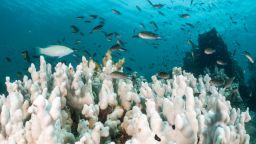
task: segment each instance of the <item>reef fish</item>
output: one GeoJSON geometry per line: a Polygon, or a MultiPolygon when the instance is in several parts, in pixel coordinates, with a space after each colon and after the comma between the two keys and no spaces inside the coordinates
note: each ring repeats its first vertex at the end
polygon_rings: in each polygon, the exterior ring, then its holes
{"type": "Polygon", "coordinates": [[[138,33],[138,37],[139,37],[143,39],[153,40],[160,39],[160,38],[161,37],[156,34],[151,32],[145,31],[141,32],[138,33]]]}
{"type": "Polygon", "coordinates": [[[204,53],[208,55],[212,54],[216,52],[216,50],[211,48],[205,48],[204,51],[204,53]]]}
{"type": "Polygon", "coordinates": [[[162,79],[166,79],[170,78],[170,75],[166,72],[159,72],[157,75],[158,77],[162,79]]]}
{"type": "Polygon", "coordinates": [[[39,53],[45,55],[52,57],[56,57],[60,58],[68,55],[74,52],[74,50],[65,46],[57,45],[53,45],[49,46],[45,48],[38,48],[39,53]]]}
{"type": "Polygon", "coordinates": [[[254,59],[249,52],[245,51],[244,50],[244,55],[249,61],[250,62],[253,64],[254,63],[254,59]]]}
{"type": "Polygon", "coordinates": [[[80,31],[78,27],[74,25],[71,25],[71,32],[74,33],[78,33],[80,31]]]}
{"type": "Polygon", "coordinates": [[[129,77],[125,74],[121,72],[117,71],[115,71],[111,73],[110,76],[112,79],[128,79],[129,77]]]}
{"type": "Polygon", "coordinates": [[[117,10],[113,9],[112,9],[112,12],[115,14],[120,15],[122,13],[117,10]]]}
{"type": "Polygon", "coordinates": [[[27,60],[25,61],[30,62],[30,58],[29,54],[27,50],[23,51],[22,50],[21,54],[24,60],[27,60]]]}

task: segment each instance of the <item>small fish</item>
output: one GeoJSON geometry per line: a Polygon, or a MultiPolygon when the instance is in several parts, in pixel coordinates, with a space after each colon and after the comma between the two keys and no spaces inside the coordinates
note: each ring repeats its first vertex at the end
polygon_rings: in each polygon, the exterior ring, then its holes
{"type": "Polygon", "coordinates": [[[170,78],[170,74],[166,72],[165,72],[161,71],[163,72],[159,72],[158,71],[157,76],[162,79],[166,79],[170,78]]]}
{"type": "Polygon", "coordinates": [[[68,55],[74,52],[74,50],[72,50],[72,49],[65,46],[59,45],[53,45],[49,46],[45,48],[38,48],[39,53],[45,55],[52,57],[56,57],[60,58],[68,55]]]}
{"type": "Polygon", "coordinates": [[[141,12],[142,11],[140,7],[137,5],[136,6],[137,10],[141,12]]]}
{"type": "Polygon", "coordinates": [[[154,9],[155,8],[159,9],[163,7],[165,5],[161,4],[154,4],[152,5],[154,9]]]}
{"type": "Polygon", "coordinates": [[[152,24],[157,30],[158,28],[158,27],[156,23],[157,22],[151,21],[150,20],[150,24],[152,24]]]}
{"type": "Polygon", "coordinates": [[[159,11],[158,12],[159,14],[163,16],[165,16],[165,14],[163,12],[159,11]]]}
{"type": "Polygon", "coordinates": [[[154,139],[160,142],[161,140],[155,133],[154,139]]]}
{"type": "Polygon", "coordinates": [[[97,53],[95,52],[94,51],[93,58],[97,56],[97,53]]]}
{"type": "Polygon", "coordinates": [[[5,58],[7,62],[11,62],[13,60],[11,58],[7,57],[5,58]]]}
{"type": "Polygon", "coordinates": [[[84,36],[84,33],[82,32],[79,33],[81,34],[79,35],[84,36]]]}
{"type": "Polygon", "coordinates": [[[180,14],[179,16],[182,18],[189,18],[191,16],[188,14],[180,14]]]}
{"type": "Polygon", "coordinates": [[[193,0],[190,1],[190,7],[193,3],[193,0]]]}
{"type": "Polygon", "coordinates": [[[192,28],[194,28],[194,25],[190,23],[185,23],[186,25],[192,28]]]}
{"type": "Polygon", "coordinates": [[[131,72],[133,70],[129,67],[125,67],[126,70],[131,72]]]}
{"type": "Polygon", "coordinates": [[[113,51],[119,50],[120,51],[127,51],[127,49],[123,48],[122,48],[120,44],[116,44],[112,46],[111,46],[110,50],[113,51]]]}
{"type": "Polygon", "coordinates": [[[211,79],[209,83],[217,87],[223,86],[225,81],[220,79],[211,79]]]}
{"type": "Polygon", "coordinates": [[[118,10],[112,9],[112,11],[114,14],[121,15],[121,14],[118,10]]]}
{"type": "Polygon", "coordinates": [[[90,58],[91,56],[91,55],[87,50],[83,50],[83,52],[85,52],[90,58]]]}
{"type": "Polygon", "coordinates": [[[23,51],[22,50],[21,54],[24,60],[28,61],[26,62],[31,62],[30,59],[30,58],[29,54],[27,50],[23,51]]]}
{"type": "Polygon", "coordinates": [[[92,22],[90,20],[86,20],[83,22],[90,23],[92,22]]]}
{"type": "Polygon", "coordinates": [[[231,77],[233,78],[229,78],[229,79],[225,81],[225,85],[224,88],[229,88],[232,84],[235,78],[236,77],[231,77]]]}
{"type": "Polygon", "coordinates": [[[41,57],[38,55],[32,55],[32,58],[37,59],[41,57]]]}
{"type": "Polygon", "coordinates": [[[92,20],[97,18],[99,16],[95,15],[89,15],[90,19],[92,19],[92,20]]]}
{"type": "Polygon", "coordinates": [[[224,66],[228,64],[222,60],[218,60],[215,62],[219,65],[224,66]]]}
{"type": "Polygon", "coordinates": [[[138,33],[138,37],[142,38],[143,39],[152,40],[161,39],[159,38],[161,37],[156,34],[152,32],[147,31],[143,31],[138,33]]]}
{"type": "Polygon", "coordinates": [[[118,39],[116,43],[122,46],[123,46],[128,42],[124,42],[118,39]]]}
{"type": "Polygon", "coordinates": [[[145,25],[143,23],[139,23],[140,27],[144,29],[145,29],[145,25]]]}
{"type": "Polygon", "coordinates": [[[110,76],[112,79],[128,79],[129,77],[125,74],[121,72],[117,71],[115,71],[111,73],[110,76]]]}
{"type": "Polygon", "coordinates": [[[205,54],[210,55],[216,52],[216,50],[211,48],[205,48],[204,51],[205,54]]]}
{"type": "Polygon", "coordinates": [[[244,50],[244,55],[249,61],[249,62],[253,64],[254,63],[254,59],[249,52],[245,51],[244,50]]]}
{"type": "Polygon", "coordinates": [[[75,18],[80,19],[84,19],[86,17],[82,16],[78,16],[75,18]]]}
{"type": "Polygon", "coordinates": [[[98,24],[100,25],[95,26],[90,33],[96,32],[101,30],[102,29],[104,25],[102,24],[98,24]]]}
{"type": "Polygon", "coordinates": [[[133,58],[129,58],[130,61],[135,61],[135,59],[133,58]]]}
{"type": "Polygon", "coordinates": [[[74,25],[71,25],[71,32],[74,33],[78,33],[80,31],[78,27],[74,25]]]}

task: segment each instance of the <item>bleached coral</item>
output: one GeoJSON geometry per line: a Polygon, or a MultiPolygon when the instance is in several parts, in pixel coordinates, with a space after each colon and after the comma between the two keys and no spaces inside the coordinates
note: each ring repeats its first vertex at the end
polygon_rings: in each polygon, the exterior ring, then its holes
{"type": "Polygon", "coordinates": [[[25,144],[62,143],[91,144],[110,143],[143,144],[141,143],[182,144],[226,144],[233,143],[238,144],[243,143],[248,144],[250,138],[245,129],[245,123],[250,120],[249,110],[242,112],[238,109],[232,108],[230,103],[218,88],[210,84],[211,78],[207,75],[203,77],[195,78],[192,74],[184,72],[179,68],[173,69],[173,79],[162,80],[152,75],[152,83],[146,82],[138,79],[112,79],[110,75],[112,71],[122,70],[120,63],[114,63],[111,59],[111,55],[109,52],[101,69],[96,68],[97,64],[91,59],[89,61],[83,56],[82,61],[75,69],[72,65],[68,66],[62,63],[58,63],[55,67],[55,71],[51,72],[51,65],[46,63],[43,57],[40,57],[40,68],[37,72],[35,65],[32,64],[29,70],[31,76],[31,80],[25,75],[22,81],[18,80],[11,82],[9,77],[6,78],[6,84],[8,95],[0,97],[0,142],[8,144],[25,144]]]}

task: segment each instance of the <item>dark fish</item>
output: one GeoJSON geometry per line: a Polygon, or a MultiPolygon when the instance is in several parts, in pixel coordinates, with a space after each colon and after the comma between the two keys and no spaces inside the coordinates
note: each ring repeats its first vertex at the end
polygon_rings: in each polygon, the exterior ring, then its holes
{"type": "Polygon", "coordinates": [[[180,14],[179,16],[182,18],[189,18],[191,16],[188,14],[180,14]]]}
{"type": "Polygon", "coordinates": [[[140,38],[144,39],[153,40],[160,39],[160,36],[152,32],[146,31],[141,31],[143,32],[139,32],[138,35],[140,38]]]}
{"type": "Polygon", "coordinates": [[[233,50],[232,57],[234,57],[236,53],[237,48],[233,50]]]}
{"type": "Polygon", "coordinates": [[[91,56],[91,55],[87,50],[83,50],[83,52],[85,52],[90,58],[91,56]]]}
{"type": "Polygon", "coordinates": [[[158,8],[159,9],[163,7],[165,5],[161,4],[154,4],[152,5],[154,8],[158,8]]]}
{"type": "Polygon", "coordinates": [[[198,49],[198,47],[192,40],[188,40],[188,44],[191,45],[193,50],[198,49]]]}
{"type": "Polygon", "coordinates": [[[120,15],[121,14],[118,10],[112,9],[112,12],[115,14],[120,15]]]}
{"type": "Polygon", "coordinates": [[[157,76],[162,79],[166,79],[170,78],[170,74],[166,72],[165,72],[161,71],[163,72],[159,72],[158,71],[157,76]]]}
{"type": "Polygon", "coordinates": [[[234,42],[235,44],[240,47],[241,46],[239,42],[235,41],[234,42]]]}
{"type": "Polygon", "coordinates": [[[150,21],[150,25],[151,23],[157,30],[158,28],[157,24],[153,21],[150,21]]]}
{"type": "Polygon", "coordinates": [[[128,42],[124,42],[120,40],[116,40],[118,41],[116,43],[122,46],[123,46],[128,42]]]}
{"type": "Polygon", "coordinates": [[[254,59],[250,53],[246,51],[244,51],[244,55],[249,61],[249,62],[253,64],[254,63],[254,59]]]}
{"type": "Polygon", "coordinates": [[[7,62],[11,62],[12,61],[11,58],[7,57],[5,58],[7,62]]]}
{"type": "Polygon", "coordinates": [[[130,61],[135,61],[135,59],[133,58],[129,58],[130,61]]]}
{"type": "Polygon", "coordinates": [[[159,14],[163,16],[165,16],[165,14],[163,12],[159,11],[158,12],[159,14]]]}
{"type": "Polygon", "coordinates": [[[211,79],[209,83],[217,87],[223,86],[225,82],[224,80],[218,79],[211,79]]]}
{"type": "Polygon", "coordinates": [[[112,46],[111,46],[110,50],[113,51],[119,50],[120,51],[127,51],[127,49],[123,48],[122,48],[120,44],[116,44],[112,46]]]}
{"type": "Polygon", "coordinates": [[[121,38],[121,34],[117,32],[114,32],[116,38],[121,38]]]}
{"type": "Polygon", "coordinates": [[[95,26],[90,33],[96,32],[101,30],[102,29],[104,25],[102,24],[98,24],[100,25],[95,26]]]}
{"type": "Polygon", "coordinates": [[[37,59],[41,58],[40,57],[39,55],[33,55],[32,58],[37,59]]]}
{"type": "Polygon", "coordinates": [[[126,70],[132,72],[130,71],[134,71],[129,67],[125,67],[126,70]]]}
{"type": "Polygon", "coordinates": [[[86,20],[83,22],[90,23],[92,22],[90,20],[86,20]]]}
{"type": "Polygon", "coordinates": [[[193,0],[190,1],[190,7],[193,3],[193,0]]]}
{"type": "Polygon", "coordinates": [[[190,23],[185,23],[186,25],[192,28],[194,28],[194,25],[190,23]]]}
{"type": "Polygon", "coordinates": [[[23,75],[22,72],[18,71],[16,74],[19,79],[22,79],[23,75]]]}
{"type": "Polygon", "coordinates": [[[99,16],[95,15],[89,15],[90,19],[92,19],[92,20],[97,18],[99,16]]]}
{"type": "Polygon", "coordinates": [[[155,133],[154,139],[160,142],[161,140],[155,133]]]}
{"type": "Polygon", "coordinates": [[[136,6],[137,10],[141,12],[142,11],[140,7],[137,5],[136,6]]]}
{"type": "Polygon", "coordinates": [[[30,58],[29,54],[27,50],[23,51],[22,50],[21,54],[24,60],[28,61],[26,62],[31,62],[30,59],[30,58]]]}
{"type": "Polygon", "coordinates": [[[111,73],[110,76],[112,79],[128,79],[129,77],[125,74],[121,72],[117,71],[115,71],[111,73]]]}
{"type": "Polygon", "coordinates": [[[79,35],[84,36],[84,33],[82,32],[79,33],[81,34],[79,35]]]}
{"type": "Polygon", "coordinates": [[[79,28],[74,25],[71,25],[71,32],[74,33],[78,33],[80,31],[79,28]]]}
{"type": "Polygon", "coordinates": [[[229,88],[232,84],[235,78],[236,77],[231,77],[233,78],[229,78],[229,79],[225,81],[225,85],[224,88],[229,88]]]}
{"type": "Polygon", "coordinates": [[[78,16],[75,18],[80,19],[84,19],[86,17],[82,16],[78,16]]]}
{"type": "Polygon", "coordinates": [[[95,52],[94,51],[93,58],[97,56],[97,53],[95,52]]]}
{"type": "Polygon", "coordinates": [[[145,29],[145,25],[143,23],[139,23],[140,27],[144,29],[145,29]]]}

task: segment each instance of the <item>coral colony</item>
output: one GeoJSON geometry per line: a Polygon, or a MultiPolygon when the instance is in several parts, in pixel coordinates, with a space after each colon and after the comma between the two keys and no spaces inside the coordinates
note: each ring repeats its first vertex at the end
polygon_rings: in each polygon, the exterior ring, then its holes
{"type": "Polygon", "coordinates": [[[33,63],[28,70],[31,75],[31,80],[28,76],[24,76],[22,81],[18,80],[11,82],[9,77],[6,78],[6,84],[8,95],[2,95],[0,101],[0,142],[6,144],[60,144],[64,143],[87,144],[96,144],[105,143],[116,144],[120,143],[131,144],[229,144],[248,144],[250,137],[246,132],[245,125],[251,118],[248,111],[242,112],[238,109],[232,108],[230,103],[223,95],[223,88],[217,88],[209,83],[211,79],[208,75],[201,76],[197,79],[191,73],[187,73],[179,68],[174,68],[172,74],[172,79],[160,79],[156,76],[152,76],[152,83],[148,83],[141,77],[134,76],[127,78],[113,78],[109,75],[114,71],[118,71],[122,72],[123,59],[115,64],[112,60],[110,51],[104,57],[102,67],[91,59],[82,58],[82,62],[74,69],[71,64],[68,66],[63,63],[58,63],[55,67],[53,73],[51,65],[46,63],[44,57],[40,56],[40,68],[38,71],[33,63]]]}

